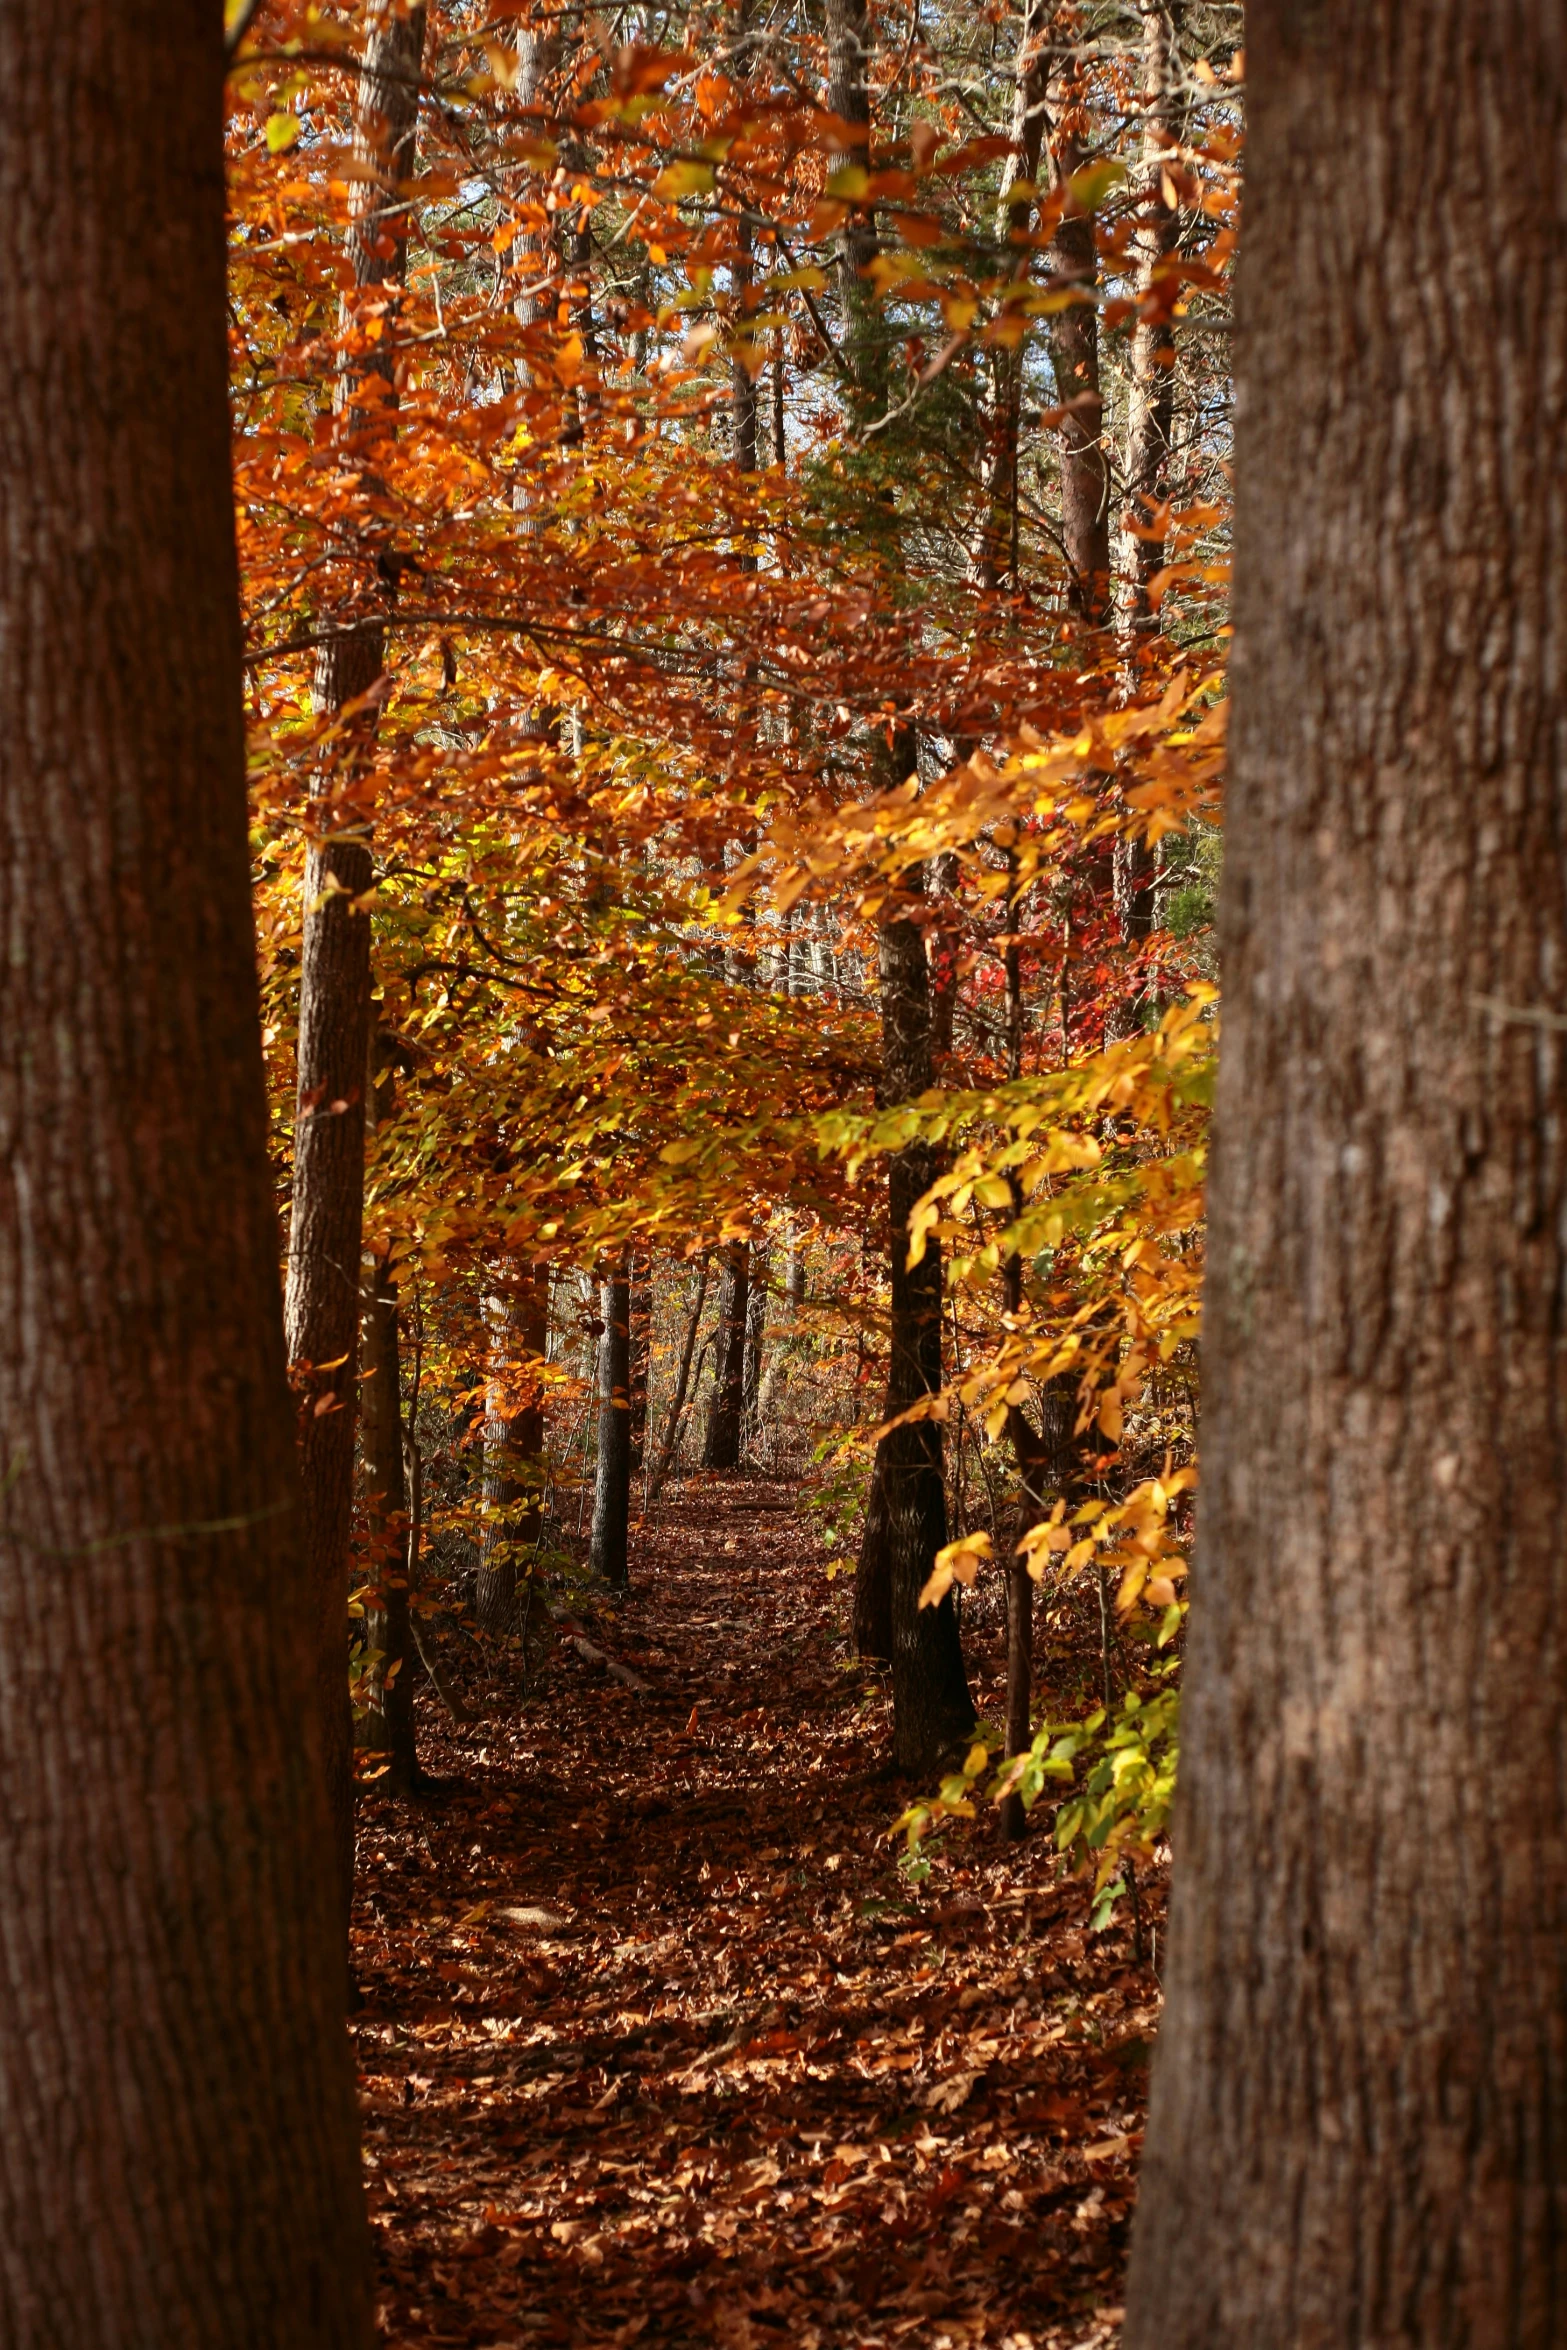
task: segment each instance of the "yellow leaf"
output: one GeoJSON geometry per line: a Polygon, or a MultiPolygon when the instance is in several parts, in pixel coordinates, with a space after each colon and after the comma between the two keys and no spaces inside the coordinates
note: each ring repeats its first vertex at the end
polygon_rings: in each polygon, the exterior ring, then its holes
{"type": "Polygon", "coordinates": [[[666,201],[673,202],[690,196],[710,193],[715,186],[716,174],[713,164],[694,160],[681,160],[667,166],[656,178],[653,192],[666,201]]]}
{"type": "Polygon", "coordinates": [[[274,155],[282,153],[293,147],[298,139],[301,127],[299,118],[291,112],[278,112],[269,117],[265,130],[267,149],[274,155]]]}

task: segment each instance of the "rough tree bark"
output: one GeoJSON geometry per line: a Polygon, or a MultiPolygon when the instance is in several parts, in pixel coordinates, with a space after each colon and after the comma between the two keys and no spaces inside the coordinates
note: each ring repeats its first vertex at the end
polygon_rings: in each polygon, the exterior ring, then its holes
{"type": "Polygon", "coordinates": [[[1130,2350],[1547,2349],[1567,2336],[1567,1431],[1567,733],[1562,660],[1567,511],[1567,34],[1557,0],[1254,0],[1248,11],[1247,219],[1239,298],[1235,736],[1220,924],[1226,991],[1204,1342],[1204,1483],[1181,1774],[1172,1948],[1131,2285],[1130,2350]]]}
{"type": "Polygon", "coordinates": [[[703,1469],[728,1472],[739,1467],[743,1430],[745,1336],[748,1316],[750,1248],[746,1241],[736,1241],[726,1247],[721,1281],[713,1392],[709,1408],[702,1459],[703,1469]]]}
{"type": "Polygon", "coordinates": [[[614,1586],[624,1586],[628,1579],[628,1541],[631,1463],[629,1388],[630,1364],[630,1282],[624,1262],[600,1286],[601,1331],[597,1355],[597,1455],[589,1563],[595,1576],[614,1586]]]}
{"type": "Polygon", "coordinates": [[[486,1630],[499,1635],[515,1629],[518,1553],[538,1541],[542,1520],[541,1468],[544,1437],[543,1389],[535,1383],[519,1403],[515,1379],[520,1359],[540,1360],[545,1354],[548,1334],[549,1274],[547,1265],[511,1265],[487,1302],[491,1359],[483,1437],[483,1529],[475,1588],[475,1615],[486,1630]]]}
{"type": "Polygon", "coordinates": [[[1,10],[0,463],[6,522],[0,537],[0,931],[6,939],[5,1017],[0,1027],[0,1776],[0,2340],[21,2350],[358,2350],[370,2337],[369,2261],[313,1680],[312,1626],[283,1350],[249,891],[238,611],[226,397],[221,12],[199,0],[86,0],[69,11],[1,10]]]}
{"type": "MultiPolygon", "coordinates": [[[[335,760],[321,767],[305,877],[292,1208],[285,1313],[289,1357],[306,1390],[299,1423],[305,1545],[317,1607],[317,1666],[326,1773],[335,1824],[345,1922],[353,1874],[352,1734],[346,1675],[346,1595],[352,1505],[364,1173],[365,1085],[370,1017],[370,892],[373,876],[368,828],[359,816],[345,820],[334,804],[342,776],[335,760]]],[[[376,178],[362,182],[349,241],[357,288],[403,285],[406,272],[406,217],[395,188],[411,172],[425,23],[424,7],[397,16],[387,1],[367,34],[356,117],[356,160],[376,178]]],[[[369,694],[382,673],[383,634],[360,615],[344,615],[345,631],[322,646],[314,685],[318,711],[333,716],[369,694]]],[[[369,755],[374,706],[349,719],[348,770],[357,770],[369,755]]],[[[344,402],[352,423],[361,421],[351,402],[362,377],[344,380],[344,402]]]]}

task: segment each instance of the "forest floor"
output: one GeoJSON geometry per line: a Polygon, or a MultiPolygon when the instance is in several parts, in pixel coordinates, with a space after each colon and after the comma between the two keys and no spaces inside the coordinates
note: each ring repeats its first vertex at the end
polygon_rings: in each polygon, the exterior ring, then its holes
{"type": "MultiPolygon", "coordinates": [[[[383,2337],[393,2346],[681,2345],[802,2350],[1099,2350],[1115,2341],[1158,1984],[1121,1930],[1090,1934],[1086,1888],[1062,1878],[1046,1831],[1002,1847],[990,1815],[946,1838],[924,1882],[910,1884],[888,1829],[911,1791],[879,1774],[888,1710],[884,1688],[847,1650],[848,1581],[827,1581],[818,1534],[784,1484],[691,1480],[633,1534],[631,1594],[582,1628],[651,1690],[642,1697],[560,1642],[542,1687],[523,1701],[470,1665],[464,1701],[494,1711],[466,1727],[420,1695],[423,1756],[438,1784],[413,1803],[362,1791],[355,1953],[367,2179],[379,2251],[383,2337]]],[[[998,1658],[970,1658],[980,1710],[999,1718],[998,1658]]]]}

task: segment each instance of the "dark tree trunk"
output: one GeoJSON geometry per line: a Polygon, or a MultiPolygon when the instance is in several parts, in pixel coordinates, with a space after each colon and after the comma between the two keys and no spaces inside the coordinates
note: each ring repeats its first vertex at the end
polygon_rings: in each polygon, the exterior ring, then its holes
{"type": "Polygon", "coordinates": [[[499,1636],[515,1629],[519,1559],[538,1543],[542,1520],[543,1389],[535,1380],[521,1402],[517,1402],[517,1372],[520,1359],[541,1360],[548,1342],[549,1269],[547,1265],[509,1267],[506,1279],[487,1303],[491,1330],[491,1373],[483,1435],[483,1528],[475,1590],[475,1614],[484,1629],[499,1636]]]}
{"type": "Polygon", "coordinates": [[[739,1240],[726,1248],[720,1294],[713,1391],[706,1430],[702,1464],[706,1470],[727,1471],[739,1467],[743,1434],[744,1360],[749,1288],[749,1243],[739,1240]]]}
{"type": "Polygon", "coordinates": [[[1126,2329],[1132,2350],[1546,2349],[1567,2337],[1567,1631],[1562,1524],[1567,1508],[1567,762],[1561,620],[1567,577],[1567,37],[1556,1],[1255,0],[1248,10],[1247,216],[1239,302],[1235,723],[1220,927],[1226,993],[1204,1340],[1204,1480],[1176,1838],[1175,1917],[1126,2329]]]}
{"type": "MultiPolygon", "coordinates": [[[[1006,1755],[1014,1757],[1030,1745],[1033,1677],[1033,1582],[1015,1549],[1004,1563],[1007,1615],[1006,1755]]],[[[1013,1083],[1021,1076],[1025,1021],[1021,948],[1019,943],[1020,895],[1017,884],[1018,862],[1015,851],[1008,853],[1009,883],[1005,901],[1006,943],[1003,951],[1005,1052],[1006,1077],[1013,1083]]],[[[1022,1487],[1019,1539],[1032,1522],[1039,1496],[1037,1482],[1029,1473],[1035,1433],[1019,1406],[1009,1411],[1009,1425],[1022,1487]]],[[[1015,1251],[1006,1257],[1002,1270],[1004,1310],[1011,1319],[1021,1315],[1024,1299],[1024,1268],[1015,1251]]],[[[1021,1797],[1015,1791],[1001,1801],[999,1825],[1003,1838],[1014,1841],[1025,1832],[1026,1816],[1021,1797]]],[[[1022,1183],[1016,1171],[1008,1172],[1012,1216],[1019,1216],[1024,1204],[1022,1183]]]]}
{"type": "MultiPolygon", "coordinates": [[[[874,1635],[889,1619],[894,1701],[893,1761],[900,1770],[928,1772],[970,1732],[974,1722],[951,1591],[935,1607],[920,1608],[919,1597],[948,1538],[941,1424],[926,1418],[892,1429],[878,1446],[856,1593],[855,1619],[874,1635]]],[[[893,1156],[889,1164],[890,1352],[886,1415],[890,1419],[942,1387],[942,1275],[940,1248],[929,1241],[918,1267],[908,1267],[908,1225],[915,1205],[935,1176],[934,1156],[928,1145],[916,1142],[893,1156]]],[[[879,938],[884,1100],[889,1104],[916,1099],[931,1083],[930,990],[923,932],[905,915],[884,923],[879,938]]]]}
{"type": "Polygon", "coordinates": [[[629,1393],[630,1347],[630,1285],[624,1266],[600,1285],[600,1309],[603,1325],[597,1353],[597,1455],[590,1551],[591,1572],[608,1584],[624,1587],[628,1579],[628,1542],[631,1465],[629,1393]]]}
{"type": "Polygon", "coordinates": [[[70,11],[0,10],[0,313],[0,741],[0,933],[7,943],[0,1045],[0,1787],[0,1910],[6,2026],[0,2037],[0,2341],[19,2350],[360,2350],[370,2336],[369,2262],[314,1684],[313,1635],[281,1325],[249,888],[238,610],[226,396],[221,11],[192,0],[84,0],[70,11]]]}
{"type": "MultiPolygon", "coordinates": [[[[328,1786],[335,1822],[345,1921],[353,1873],[352,1731],[346,1676],[346,1596],[352,1504],[364,1173],[365,1086],[370,1026],[370,922],[367,899],[373,877],[368,830],[358,818],[345,824],[335,809],[337,770],[323,765],[316,782],[315,830],[306,861],[292,1207],[285,1317],[289,1355],[304,1389],[300,1421],[300,1461],[304,1494],[303,1542],[316,1599],[318,1684],[328,1786]]],[[[356,117],[356,156],[378,179],[364,183],[349,241],[357,288],[405,282],[407,215],[394,186],[411,171],[426,16],[422,5],[405,17],[383,13],[367,35],[356,117]]],[[[322,646],[314,687],[319,711],[334,716],[370,693],[382,671],[380,629],[360,626],[322,646]]],[[[352,772],[369,756],[374,707],[349,717],[346,760],[352,772]]],[[[355,424],[354,382],[345,379],[345,403],[355,424]]]]}
{"type": "Polygon", "coordinates": [[[386,1781],[396,1792],[408,1792],[419,1783],[413,1699],[413,1647],[410,1629],[408,1517],[401,1390],[400,1319],[395,1270],[389,1254],[372,1260],[363,1320],[364,1377],[361,1390],[361,1432],[367,1514],[374,1553],[377,1600],[366,1607],[365,1629],[368,1646],[380,1656],[368,1689],[370,1709],[361,1732],[361,1745],[390,1757],[386,1781]]]}

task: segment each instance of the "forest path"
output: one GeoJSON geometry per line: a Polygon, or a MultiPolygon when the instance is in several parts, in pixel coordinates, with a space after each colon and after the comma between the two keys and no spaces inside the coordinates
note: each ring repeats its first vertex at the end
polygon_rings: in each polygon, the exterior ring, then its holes
{"type": "Polygon", "coordinates": [[[542,1692],[520,1703],[469,1673],[465,1697],[496,1712],[464,1729],[420,1694],[422,1749],[440,1784],[416,1803],[361,1792],[355,1954],[368,2190],[380,2251],[384,2339],[403,2345],[789,2345],[789,2350],[1095,2350],[1114,2341],[1156,1986],[1118,1936],[1089,1937],[1082,1887],[1059,1884],[1047,1836],[1000,1848],[989,1820],[950,1842],[922,1886],[906,1882],[887,1834],[901,1791],[876,1775],[887,1704],[874,1676],[846,1661],[847,1590],[824,1577],[819,1540],[788,1486],[693,1479],[633,1533],[631,1595],[583,1629],[651,1686],[643,1698],[560,1644],[542,1692]]]}

